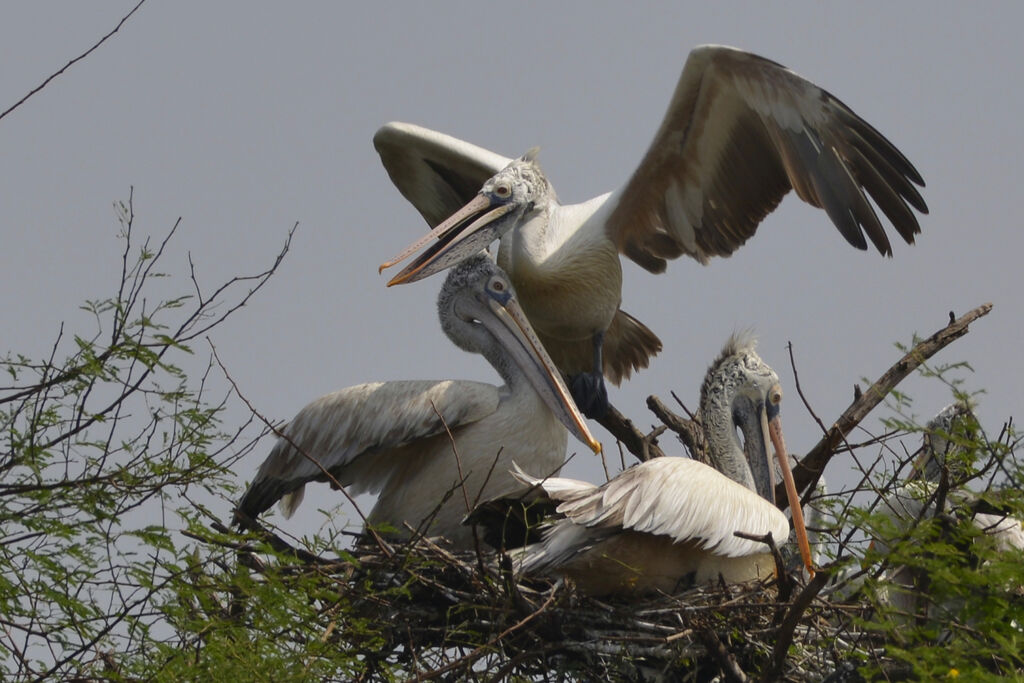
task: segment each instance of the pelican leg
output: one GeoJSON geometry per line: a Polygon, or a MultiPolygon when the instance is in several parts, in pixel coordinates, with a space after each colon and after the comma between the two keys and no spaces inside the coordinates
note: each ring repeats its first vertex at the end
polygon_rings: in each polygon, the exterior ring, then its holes
{"type": "Polygon", "coordinates": [[[580,373],[570,377],[569,388],[578,409],[589,418],[597,420],[604,418],[608,411],[609,405],[607,391],[603,375],[603,351],[604,331],[599,331],[592,337],[594,358],[593,371],[580,373]]]}

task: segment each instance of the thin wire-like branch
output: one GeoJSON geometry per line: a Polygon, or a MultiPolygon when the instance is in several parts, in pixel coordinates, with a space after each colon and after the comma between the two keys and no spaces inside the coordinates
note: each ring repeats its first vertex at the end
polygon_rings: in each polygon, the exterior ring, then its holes
{"type": "Polygon", "coordinates": [[[146,0],[140,0],[127,14],[123,16],[116,26],[109,32],[101,38],[92,46],[84,52],[71,60],[58,70],[46,78],[41,84],[34,88],[7,109],[0,114],[0,120],[1,120],[23,104],[30,98],[46,87],[49,83],[62,74],[69,68],[89,55],[97,49],[112,36],[117,33],[130,17],[142,6],[146,0]]]}
{"type": "MultiPolygon", "coordinates": [[[[219,357],[212,341],[208,339],[214,358],[237,396],[247,407],[252,415],[258,419],[278,437],[286,440],[299,453],[320,469],[322,475],[345,496],[363,522],[364,527],[384,554],[389,555],[393,552],[390,547],[368,522],[365,515],[345,488],[328,469],[324,467],[318,458],[313,457],[298,445],[283,431],[258,411],[243,393],[219,357]]],[[[247,528],[262,533],[270,533],[255,521],[237,511],[237,521],[247,528]]]]}

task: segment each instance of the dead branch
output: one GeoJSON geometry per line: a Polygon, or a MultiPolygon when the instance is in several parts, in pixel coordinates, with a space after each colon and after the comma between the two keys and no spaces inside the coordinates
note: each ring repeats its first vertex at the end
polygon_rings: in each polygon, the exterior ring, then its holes
{"type": "Polygon", "coordinates": [[[603,426],[635,456],[642,462],[655,457],[663,457],[665,454],[657,444],[657,437],[665,430],[664,426],[655,429],[650,433],[646,435],[639,431],[634,424],[613,406],[609,405],[608,413],[598,421],[603,426]]]}
{"type": "Polygon", "coordinates": [[[707,463],[706,446],[701,425],[694,419],[682,417],[669,410],[657,396],[652,395],[647,398],[646,404],[659,420],[660,420],[673,432],[677,435],[696,460],[707,463]]]}
{"type": "Polygon", "coordinates": [[[831,577],[831,572],[822,570],[817,572],[793,603],[777,632],[777,638],[773,656],[774,667],[765,675],[765,680],[774,680],[781,676],[789,648],[792,643],[796,627],[804,613],[831,577]]]}
{"type": "Polygon", "coordinates": [[[702,639],[708,652],[719,663],[725,676],[726,680],[736,683],[745,683],[749,679],[738,664],[735,655],[728,651],[713,629],[706,629],[701,632],[702,639]]]}
{"type": "MultiPolygon", "coordinates": [[[[991,311],[992,303],[986,303],[970,311],[920,342],[892,366],[869,387],[846,409],[825,435],[801,460],[792,472],[798,491],[814,487],[828,462],[849,433],[904,379],[924,362],[955,340],[967,334],[969,324],[991,311]]],[[[784,510],[787,505],[784,485],[779,483],[776,488],[776,498],[784,510]]]]}

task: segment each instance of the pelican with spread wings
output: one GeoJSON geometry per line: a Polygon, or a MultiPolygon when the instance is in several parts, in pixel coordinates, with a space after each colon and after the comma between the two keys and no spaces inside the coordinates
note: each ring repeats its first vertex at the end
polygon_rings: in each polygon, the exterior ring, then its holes
{"type": "Polygon", "coordinates": [[[538,164],[535,150],[514,160],[440,133],[405,123],[391,123],[378,130],[373,142],[393,183],[435,229],[380,267],[384,270],[427,248],[387,284],[412,282],[449,267],[500,238],[499,263],[511,277],[526,313],[557,365],[572,377],[571,388],[584,413],[599,418],[608,406],[603,376],[617,384],[661,349],[661,341],[645,325],[621,310],[621,253],[652,273],[664,272],[668,260],[686,255],[704,264],[713,256],[729,256],[753,235],[762,220],[792,188],[804,202],[823,209],[849,244],[865,250],[869,241],[884,255],[892,255],[891,243],[868,195],[907,244],[921,231],[914,210],[927,214],[927,207],[916,187],[925,185],[919,172],[891,142],[837,98],[776,62],[726,46],[702,46],[691,51],[663,120],[648,150],[622,188],[578,204],[562,205],[538,164]]]}

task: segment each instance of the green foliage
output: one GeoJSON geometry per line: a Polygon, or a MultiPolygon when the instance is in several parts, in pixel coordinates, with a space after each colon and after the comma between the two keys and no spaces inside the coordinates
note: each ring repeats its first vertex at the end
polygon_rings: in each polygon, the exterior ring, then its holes
{"type": "Polygon", "coordinates": [[[117,678],[145,662],[151,648],[172,633],[165,611],[185,585],[192,551],[183,546],[177,530],[180,514],[195,514],[194,505],[181,505],[196,489],[222,496],[235,486],[231,466],[246,449],[240,431],[226,432],[220,420],[230,393],[210,399],[210,363],[188,376],[180,361],[194,362],[193,341],[217,325],[261,287],[274,268],[252,278],[235,278],[206,297],[194,279],[188,286],[194,293],[160,298],[153,295],[154,280],[165,276],[155,270],[178,225],[157,245],[133,243],[133,210],[130,202],[117,205],[122,245],[120,277],[114,297],[88,301],[83,307],[97,328],[90,334],[67,335],[62,326],[48,356],[38,360],[10,353],[1,361],[12,384],[0,388],[0,670],[9,677],[30,678],[82,674],[117,678]]]}
{"type": "MultiPolygon", "coordinates": [[[[863,463],[862,484],[814,501],[834,519],[821,529],[833,560],[820,575],[833,580],[821,597],[818,585],[706,586],[648,600],[597,601],[547,581],[517,582],[508,567],[472,554],[463,558],[431,544],[344,549],[347,539],[322,533],[292,545],[268,532],[244,535],[228,529],[211,509],[229,510],[237,492],[232,467],[267,431],[247,407],[237,427],[224,419],[238,399],[212,362],[200,359],[195,343],[247,301],[271,276],[288,246],[268,270],[230,280],[207,295],[192,277],[181,294],[173,278],[159,269],[177,224],[159,244],[134,244],[132,202],[118,205],[123,249],[115,295],[83,304],[95,330],[57,336],[48,355],[37,359],[11,353],[2,360],[9,382],[0,397],[0,673],[19,680],[80,677],[109,680],[404,680],[413,676],[625,681],[656,674],[676,680],[705,680],[714,676],[821,677],[851,662],[867,677],[981,680],[1024,672],[1024,559],[1020,550],[1006,550],[979,515],[1024,519],[1024,474],[1011,424],[992,438],[972,419],[941,431],[918,424],[909,395],[892,393],[886,438],[850,447],[854,461],[863,463]],[[909,434],[944,446],[944,466],[938,483],[906,482],[920,458],[889,440],[909,434]],[[910,513],[893,514],[894,495],[910,513]]],[[[924,369],[963,403],[974,398],[954,375],[968,365],[924,369]]]]}
{"type": "MultiPolygon", "coordinates": [[[[865,536],[859,550],[853,542],[845,546],[852,554],[850,590],[852,600],[861,604],[852,622],[861,629],[853,644],[867,654],[862,672],[870,679],[908,676],[925,681],[952,676],[967,680],[987,680],[1024,673],[1024,552],[1023,539],[1024,499],[1019,483],[1024,467],[1017,452],[1019,438],[1008,422],[994,439],[986,434],[972,414],[954,422],[951,429],[922,425],[899,413],[885,424],[889,429],[921,433],[925,444],[918,453],[893,457],[891,468],[872,472],[868,505],[847,508],[836,526],[861,531],[865,536]],[[922,480],[923,467],[931,451],[929,444],[942,444],[939,481],[922,480]]],[[[955,399],[967,405],[970,398],[957,382],[946,381],[951,368],[925,371],[951,388],[955,399]]],[[[911,404],[903,399],[897,403],[901,409],[911,404]]]]}

